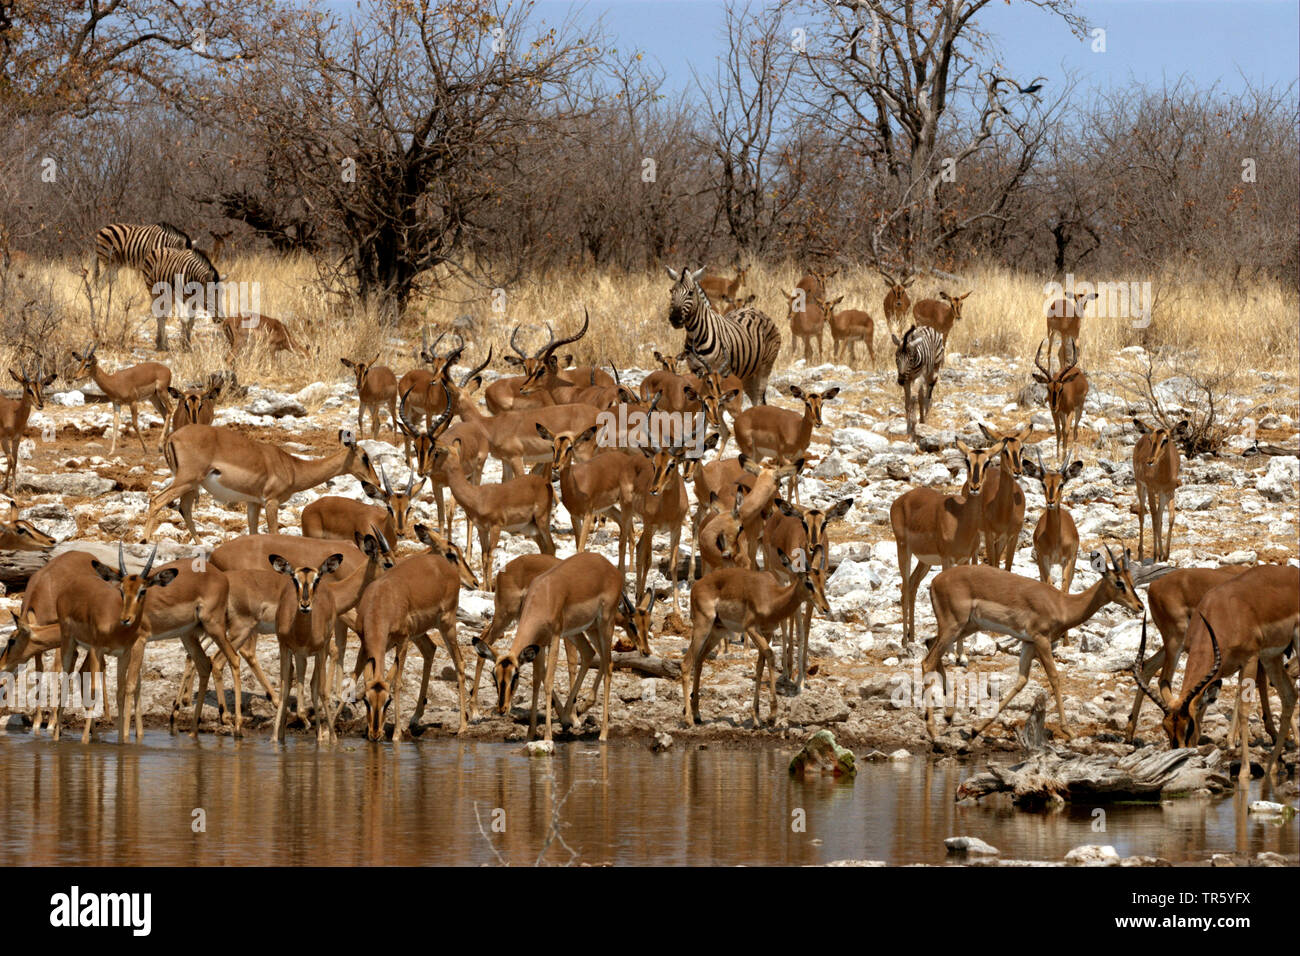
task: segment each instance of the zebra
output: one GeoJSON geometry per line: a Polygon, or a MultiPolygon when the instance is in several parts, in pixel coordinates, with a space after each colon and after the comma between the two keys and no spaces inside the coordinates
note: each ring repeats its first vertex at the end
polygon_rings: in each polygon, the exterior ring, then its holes
{"type": "Polygon", "coordinates": [[[193,240],[183,231],[167,222],[159,222],[151,225],[109,224],[98,231],[95,241],[95,256],[92,278],[99,284],[102,269],[110,269],[114,274],[123,264],[141,271],[146,255],[157,248],[188,249],[193,247],[193,240]]]}
{"type": "Polygon", "coordinates": [[[214,298],[216,310],[215,320],[220,321],[224,312],[220,275],[210,259],[199,249],[159,248],[149,252],[144,258],[141,269],[157,325],[155,348],[161,351],[167,350],[166,321],[168,314],[181,314],[183,339],[186,348],[190,348],[192,329],[195,317],[188,305],[189,294],[185,290],[189,284],[196,283],[203,288],[205,303],[214,298]],[[164,308],[162,302],[164,298],[170,302],[170,309],[164,308]]]}
{"type": "Polygon", "coordinates": [[[901,340],[891,332],[891,337],[896,347],[895,356],[898,375],[897,380],[904,392],[908,437],[914,439],[916,423],[916,407],[919,402],[919,421],[924,424],[929,413],[932,394],[945,358],[945,344],[942,334],[927,326],[911,326],[901,340]],[[918,387],[913,387],[914,383],[919,383],[918,387]]]}
{"type": "Polygon", "coordinates": [[[674,284],[671,290],[669,321],[673,328],[686,328],[685,350],[709,368],[720,370],[724,368],[741,379],[751,405],[766,404],[767,383],[781,348],[781,337],[776,325],[770,317],[757,308],[743,307],[723,316],[713,308],[697,281],[705,270],[701,269],[693,273],[684,267],[679,273],[665,267],[674,284]]]}

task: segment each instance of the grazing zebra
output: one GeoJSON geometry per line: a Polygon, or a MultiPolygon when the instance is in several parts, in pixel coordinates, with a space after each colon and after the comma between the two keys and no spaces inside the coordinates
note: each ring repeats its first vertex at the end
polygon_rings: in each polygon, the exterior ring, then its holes
{"type": "Polygon", "coordinates": [[[193,242],[185,232],[168,223],[161,222],[150,225],[134,225],[118,223],[107,225],[97,232],[95,243],[95,258],[92,277],[98,285],[102,269],[108,269],[114,274],[123,264],[140,271],[148,253],[158,248],[185,249],[192,248],[193,242]]]}
{"type": "Polygon", "coordinates": [[[739,308],[723,316],[713,309],[706,295],[697,282],[704,269],[692,273],[684,267],[679,274],[666,266],[667,273],[673,280],[669,318],[672,327],[686,329],[685,350],[693,354],[708,367],[740,378],[751,405],[766,404],[766,390],[771,371],[781,348],[781,337],[774,321],[760,310],[752,307],[739,308]]]}
{"type": "Polygon", "coordinates": [[[927,326],[918,327],[914,326],[908,329],[901,340],[891,333],[891,337],[896,346],[895,354],[899,385],[903,387],[904,392],[908,437],[914,437],[916,423],[915,410],[918,403],[920,408],[919,421],[924,423],[929,413],[932,394],[945,358],[945,346],[942,334],[927,326]]]}
{"type": "Polygon", "coordinates": [[[166,320],[169,314],[180,314],[182,318],[182,331],[185,348],[190,348],[192,327],[195,317],[188,303],[189,295],[184,288],[192,282],[202,286],[204,304],[211,303],[219,316],[223,312],[219,273],[207,256],[198,249],[155,248],[145,256],[141,269],[157,325],[155,349],[167,351],[166,320]],[[170,309],[165,309],[160,301],[164,295],[170,303],[170,309]],[[168,288],[168,292],[155,291],[160,284],[168,288]],[[181,296],[176,295],[179,286],[181,296]]]}

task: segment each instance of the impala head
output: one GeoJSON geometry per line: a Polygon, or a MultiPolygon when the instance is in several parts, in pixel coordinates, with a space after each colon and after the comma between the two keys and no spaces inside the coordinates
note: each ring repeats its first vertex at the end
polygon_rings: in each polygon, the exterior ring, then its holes
{"type": "Polygon", "coordinates": [[[719,373],[714,372],[704,380],[705,389],[703,394],[698,393],[689,385],[685,387],[684,394],[690,401],[698,401],[704,413],[706,423],[716,428],[720,428],[724,425],[723,414],[724,409],[740,395],[740,389],[731,389],[725,392],[720,392],[722,378],[719,373]]]}
{"type": "Polygon", "coordinates": [[[843,518],[853,506],[854,498],[842,499],[826,510],[816,509],[801,511],[795,506],[778,497],[773,503],[785,515],[799,519],[802,523],[807,544],[811,548],[824,543],[826,539],[825,528],[831,522],[843,518]]]}
{"type": "Polygon", "coordinates": [[[657,448],[648,446],[641,446],[641,451],[650,461],[652,468],[652,476],[648,491],[649,495],[656,496],[664,491],[673,475],[677,473],[680,460],[684,453],[682,449],[657,448]]]}
{"type": "Polygon", "coordinates": [[[422,524],[415,524],[416,537],[433,552],[440,554],[457,571],[461,585],[473,590],[478,590],[480,585],[459,547],[422,524]]]}
{"type": "Polygon", "coordinates": [[[70,354],[76,363],[75,367],[71,371],[68,376],[69,381],[75,382],[91,374],[97,368],[97,343],[93,343],[86,351],[80,353],[74,350],[70,350],[70,354]]]}
{"type": "Polygon", "coordinates": [[[1022,458],[1023,444],[1032,432],[1032,426],[1028,425],[1017,431],[1002,433],[995,433],[982,423],[978,425],[987,440],[995,443],[1000,441],[1002,445],[1001,457],[1009,467],[1012,475],[1018,478],[1024,474],[1024,464],[1022,458]]]}
{"type": "Polygon", "coordinates": [[[393,528],[398,538],[407,536],[412,507],[424,485],[426,480],[422,475],[416,483],[416,474],[419,469],[417,460],[417,469],[412,471],[405,488],[396,490],[391,486],[381,463],[379,470],[382,486],[378,487],[368,481],[362,481],[362,488],[367,496],[382,502],[393,521],[393,528]]]}
{"type": "Polygon", "coordinates": [[[969,448],[964,442],[958,440],[955,445],[964,456],[968,474],[968,495],[977,496],[981,493],[989,465],[1001,455],[1005,440],[1000,439],[985,449],[979,450],[969,448]]]}
{"type": "Polygon", "coordinates": [[[340,357],[340,363],[351,370],[354,375],[357,388],[359,392],[364,388],[364,384],[371,370],[378,361],[380,355],[376,354],[369,362],[361,359],[354,360],[344,357],[340,357]]]}
{"type": "Polygon", "coordinates": [[[19,507],[11,498],[8,502],[8,516],[0,520],[0,550],[31,551],[43,550],[54,546],[58,542],[50,536],[43,533],[29,522],[19,517],[19,507]]]}
{"type": "MultiPolygon", "coordinates": [[[[436,378],[440,378],[449,372],[459,358],[465,347],[464,338],[457,332],[453,332],[457,340],[457,345],[449,352],[445,354],[438,352],[438,346],[447,333],[444,329],[431,345],[426,344],[419,350],[418,355],[419,360],[429,366],[432,373],[436,378]]],[[[427,343],[427,329],[422,329],[423,342],[427,343]]]]}
{"type": "Polygon", "coordinates": [[[619,610],[617,623],[631,636],[637,649],[645,656],[649,656],[652,652],[649,641],[652,630],[652,613],[656,600],[668,596],[653,589],[646,589],[634,606],[625,593],[620,594],[619,610]]]}
{"type": "Polygon", "coordinates": [[[953,322],[961,320],[962,304],[973,292],[969,292],[964,295],[954,297],[942,291],[938,293],[940,299],[948,303],[952,310],[952,316],[953,322]]]}
{"type": "Polygon", "coordinates": [[[822,414],[822,408],[825,401],[833,400],[839,393],[840,389],[836,386],[822,393],[805,393],[798,386],[790,385],[788,391],[791,396],[804,402],[806,413],[811,412],[816,426],[820,427],[823,423],[822,414]]]}
{"type": "Polygon", "coordinates": [[[16,372],[11,368],[9,372],[10,376],[21,386],[23,399],[36,409],[41,410],[44,406],[44,390],[58,377],[53,373],[43,377],[39,361],[34,372],[22,367],[16,372]]]}
{"type": "Polygon", "coordinates": [[[1153,467],[1161,457],[1167,454],[1172,447],[1176,448],[1176,442],[1190,431],[1190,422],[1186,419],[1180,420],[1173,428],[1163,427],[1151,428],[1136,417],[1131,420],[1143,438],[1139,442],[1145,442],[1147,454],[1143,462],[1146,467],[1153,467]]]}
{"type": "Polygon", "coordinates": [[[752,293],[739,300],[733,300],[724,314],[728,314],[737,310],[747,308],[753,305],[757,298],[757,294],[752,293]]]}
{"type": "Polygon", "coordinates": [[[828,300],[822,297],[815,297],[815,302],[828,321],[830,321],[834,318],[837,307],[843,300],[845,296],[841,295],[832,300],[828,300]]]}
{"type": "Polygon", "coordinates": [[[533,661],[540,650],[539,644],[531,644],[523,648],[516,656],[512,650],[499,657],[494,650],[479,638],[475,638],[472,643],[476,653],[482,658],[492,663],[492,675],[498,698],[497,707],[497,714],[506,714],[517,689],[521,667],[533,661]]]}
{"type": "Polygon", "coordinates": [[[319,567],[302,567],[296,568],[284,558],[276,554],[268,554],[268,562],[273,570],[290,578],[296,594],[298,614],[311,614],[316,591],[322,578],[336,571],[343,561],[343,553],[331,554],[319,567]]]}
{"type": "Polygon", "coordinates": [[[777,547],[777,555],[783,567],[806,591],[815,608],[823,613],[829,613],[831,609],[825,595],[824,590],[828,560],[825,545],[819,544],[808,549],[805,554],[796,553],[795,561],[781,549],[777,547]]]}
{"type": "Polygon", "coordinates": [[[119,626],[123,628],[134,628],[139,622],[142,614],[147,591],[150,587],[165,587],[179,574],[178,568],[167,568],[149,576],[157,553],[157,544],[152,550],[140,574],[130,574],[126,572],[123,546],[119,541],[118,558],[119,569],[114,569],[93,558],[91,562],[93,570],[105,581],[116,585],[122,597],[122,608],[119,617],[119,626]]]}
{"type": "Polygon", "coordinates": [[[676,374],[679,361],[679,356],[666,356],[662,354],[657,350],[653,350],[653,356],[659,364],[661,370],[672,374],[676,374]]]}
{"type": "MultiPolygon", "coordinates": [[[[1047,470],[1042,462],[1041,453],[1038,453],[1038,464],[1031,461],[1024,463],[1025,472],[1040,482],[1043,488],[1047,509],[1052,510],[1058,509],[1062,506],[1064,488],[1067,482],[1077,477],[1083,469],[1083,462],[1079,460],[1055,470],[1047,470]]],[[[1064,460],[1069,461],[1068,450],[1064,460]]]]}
{"type": "Polygon", "coordinates": [[[1193,673],[1202,673],[1197,683],[1185,691],[1170,705],[1158,691],[1154,691],[1144,682],[1141,671],[1145,656],[1146,636],[1146,618],[1144,614],[1142,633],[1137,659],[1132,670],[1140,691],[1148,696],[1163,712],[1162,725],[1172,748],[1189,748],[1198,746],[1201,734],[1200,724],[1204,711],[1201,698],[1212,686],[1216,686],[1221,678],[1222,653],[1214,630],[1205,614],[1198,612],[1189,624],[1185,643],[1188,649],[1188,660],[1184,678],[1185,684],[1193,673]],[[1212,663],[1206,661],[1204,642],[1207,635],[1213,657],[1212,663]]]}
{"type": "Polygon", "coordinates": [[[1102,575],[1102,587],[1108,595],[1108,601],[1114,601],[1135,612],[1144,612],[1144,607],[1137,595],[1136,588],[1130,575],[1130,567],[1131,551],[1126,548],[1120,558],[1116,559],[1108,544],[1105,548],[1105,556],[1095,550],[1090,556],[1090,565],[1094,571],[1102,575]]]}
{"type": "Polygon", "coordinates": [[[532,356],[528,356],[515,344],[515,338],[519,330],[519,326],[515,327],[511,337],[511,346],[519,357],[506,355],[505,359],[508,363],[523,366],[524,379],[519,388],[519,395],[532,394],[543,388],[547,378],[559,372],[559,359],[555,353],[560,347],[577,341],[585,335],[589,327],[589,315],[584,307],[584,318],[582,326],[575,334],[557,341],[552,327],[548,324],[549,341],[532,356]]]}
{"type": "Polygon", "coordinates": [[[395,563],[395,557],[386,539],[380,530],[372,524],[370,533],[364,534],[359,531],[354,531],[354,543],[366,556],[370,563],[378,566],[384,570],[391,569],[395,563]]]}
{"type": "Polygon", "coordinates": [[[348,429],[340,429],[339,434],[340,443],[350,452],[348,459],[348,472],[362,482],[377,484],[379,479],[372,465],[371,459],[366,451],[358,445],[354,434],[348,429]]]}
{"type": "Polygon", "coordinates": [[[168,385],[167,392],[177,403],[174,421],[176,429],[186,424],[199,423],[210,424],[213,419],[215,401],[220,390],[220,382],[210,381],[207,386],[193,386],[182,391],[168,385]]]}
{"type": "Polygon", "coordinates": [[[564,432],[557,435],[552,433],[540,422],[535,422],[537,434],[552,445],[553,455],[551,473],[551,481],[558,481],[565,468],[572,463],[578,446],[595,438],[601,427],[598,423],[580,433],[564,432]]]}
{"type": "Polygon", "coordinates": [[[688,316],[694,313],[701,300],[707,303],[707,297],[697,284],[705,271],[704,267],[692,273],[684,266],[679,273],[670,268],[665,267],[667,273],[674,283],[670,291],[669,323],[674,328],[682,328],[688,316]]]}

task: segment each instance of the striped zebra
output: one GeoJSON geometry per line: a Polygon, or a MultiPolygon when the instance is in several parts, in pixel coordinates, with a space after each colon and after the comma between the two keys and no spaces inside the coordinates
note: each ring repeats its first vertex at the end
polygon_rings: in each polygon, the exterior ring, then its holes
{"type": "Polygon", "coordinates": [[[149,225],[136,225],[117,223],[105,226],[97,233],[95,241],[95,258],[92,277],[98,285],[102,270],[106,269],[114,273],[123,265],[141,271],[146,255],[157,248],[188,249],[194,247],[191,238],[182,230],[164,221],[149,225]]]}
{"type": "Polygon", "coordinates": [[[166,322],[169,314],[179,314],[182,320],[182,331],[185,347],[189,349],[195,316],[189,306],[190,293],[185,292],[187,286],[194,282],[202,287],[202,299],[205,309],[210,301],[214,309],[213,318],[218,322],[223,316],[222,290],[220,286],[221,276],[207,255],[197,249],[155,248],[145,256],[140,268],[151,303],[151,308],[157,323],[155,349],[167,351],[166,322]],[[169,309],[164,307],[164,299],[171,304],[169,309]]]}
{"type": "Polygon", "coordinates": [[[916,407],[919,403],[919,421],[924,424],[929,413],[932,394],[945,358],[945,344],[942,334],[927,326],[908,328],[901,340],[891,332],[891,337],[896,346],[895,356],[898,375],[897,381],[904,391],[908,436],[914,437],[916,422],[916,407]]]}
{"type": "Polygon", "coordinates": [[[686,329],[685,349],[709,368],[728,372],[740,378],[751,405],[766,404],[767,383],[781,347],[781,337],[774,321],[759,309],[751,307],[739,308],[723,316],[712,307],[697,281],[705,270],[701,269],[693,273],[684,267],[679,273],[665,266],[668,275],[673,279],[669,317],[672,327],[686,329]]]}

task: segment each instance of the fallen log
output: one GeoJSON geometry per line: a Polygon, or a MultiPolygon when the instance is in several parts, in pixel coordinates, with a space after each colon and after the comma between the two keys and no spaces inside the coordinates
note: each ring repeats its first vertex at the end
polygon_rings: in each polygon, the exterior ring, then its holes
{"type": "Polygon", "coordinates": [[[977,799],[995,793],[1010,792],[1017,807],[1033,808],[1052,803],[1083,801],[1090,803],[1140,799],[1157,800],[1164,796],[1202,790],[1221,792],[1231,789],[1233,785],[1217,749],[1205,757],[1194,749],[1160,750],[1146,748],[1121,757],[1106,755],[1083,755],[1055,750],[1038,751],[1021,763],[1007,766],[992,765],[962,782],[956,790],[956,800],[977,799]]]}
{"type": "Polygon", "coordinates": [[[654,656],[644,656],[635,650],[630,652],[614,652],[613,657],[613,665],[614,669],[634,670],[656,677],[672,680],[679,680],[681,675],[679,663],[654,656]]]}
{"type": "MultiPolygon", "coordinates": [[[[117,567],[118,544],[94,541],[74,540],[62,542],[44,551],[0,551],[0,581],[10,593],[25,589],[31,576],[55,557],[67,551],[80,551],[89,553],[102,562],[117,567]]],[[[193,557],[203,553],[205,549],[196,546],[161,540],[155,564],[159,565],[186,557],[193,557]]],[[[152,548],[152,544],[127,543],[123,548],[131,570],[139,570],[152,548]]]]}

